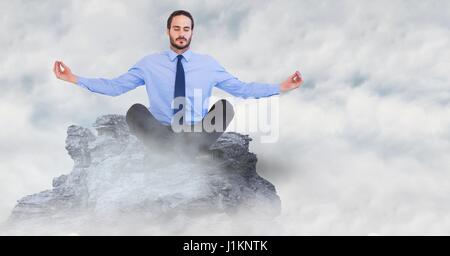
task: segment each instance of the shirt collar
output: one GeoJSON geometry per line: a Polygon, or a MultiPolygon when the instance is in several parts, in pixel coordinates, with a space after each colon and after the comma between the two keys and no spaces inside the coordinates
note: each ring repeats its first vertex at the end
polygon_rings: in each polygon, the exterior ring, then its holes
{"type": "MultiPolygon", "coordinates": [[[[190,58],[191,59],[193,53],[189,48],[187,51],[182,54],[185,60],[189,62],[190,58]]],[[[168,55],[171,61],[173,61],[177,58],[178,54],[171,49],[168,50],[168,55]]]]}

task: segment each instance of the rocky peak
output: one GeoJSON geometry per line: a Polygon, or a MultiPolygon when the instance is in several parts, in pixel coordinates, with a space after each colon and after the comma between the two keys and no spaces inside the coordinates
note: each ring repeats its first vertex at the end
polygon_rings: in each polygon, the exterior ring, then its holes
{"type": "Polygon", "coordinates": [[[74,125],[68,127],[65,147],[74,162],[72,172],[53,178],[53,188],[42,192],[26,196],[20,200],[13,210],[8,222],[17,226],[29,220],[37,220],[67,223],[68,219],[78,219],[82,224],[84,220],[99,219],[114,219],[120,216],[139,214],[149,220],[169,219],[179,215],[204,215],[219,213],[232,215],[242,211],[260,216],[273,217],[280,213],[280,200],[273,185],[256,173],[257,156],[249,151],[249,145],[251,138],[247,135],[231,132],[224,133],[210,148],[210,153],[185,161],[174,161],[167,152],[149,151],[135,136],[130,133],[124,116],[112,114],[99,117],[92,126],[96,130],[97,136],[90,129],[74,125]]]}

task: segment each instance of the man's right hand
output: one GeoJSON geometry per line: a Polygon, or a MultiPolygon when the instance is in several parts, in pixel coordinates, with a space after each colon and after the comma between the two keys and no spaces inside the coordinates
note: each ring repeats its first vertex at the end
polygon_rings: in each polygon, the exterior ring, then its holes
{"type": "Polygon", "coordinates": [[[57,78],[62,80],[76,84],[77,82],[77,78],[71,71],[69,67],[65,65],[62,61],[55,61],[53,70],[57,78]]]}

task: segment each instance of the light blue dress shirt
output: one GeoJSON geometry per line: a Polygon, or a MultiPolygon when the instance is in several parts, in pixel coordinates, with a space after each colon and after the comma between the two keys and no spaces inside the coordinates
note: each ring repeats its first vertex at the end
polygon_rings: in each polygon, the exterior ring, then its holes
{"type": "MultiPolygon", "coordinates": [[[[124,74],[112,79],[98,78],[88,78],[77,75],[77,85],[87,89],[93,92],[111,96],[117,96],[134,89],[139,86],[145,85],[149,100],[149,110],[157,120],[158,120],[164,125],[170,125],[173,114],[173,109],[172,105],[174,97],[174,92],[177,58],[177,53],[170,49],[169,50],[147,55],[141,59],[124,74]]],[[[192,123],[200,121],[208,113],[209,100],[213,87],[219,88],[235,96],[243,98],[256,98],[267,97],[279,94],[280,89],[278,84],[255,83],[243,83],[234,76],[229,74],[212,56],[195,53],[189,50],[182,54],[183,56],[182,62],[185,73],[186,93],[188,105],[186,108],[186,121],[192,123]]]]}

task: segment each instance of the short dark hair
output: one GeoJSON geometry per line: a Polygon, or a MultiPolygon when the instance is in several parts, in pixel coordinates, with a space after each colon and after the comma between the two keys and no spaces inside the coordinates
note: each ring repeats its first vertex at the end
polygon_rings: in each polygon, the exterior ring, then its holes
{"type": "Polygon", "coordinates": [[[176,10],[178,11],[174,11],[169,17],[167,21],[167,29],[169,29],[170,31],[171,24],[173,17],[181,15],[183,15],[189,18],[190,18],[191,22],[191,28],[193,31],[194,27],[194,21],[192,16],[188,11],[182,10],[176,10]]]}

